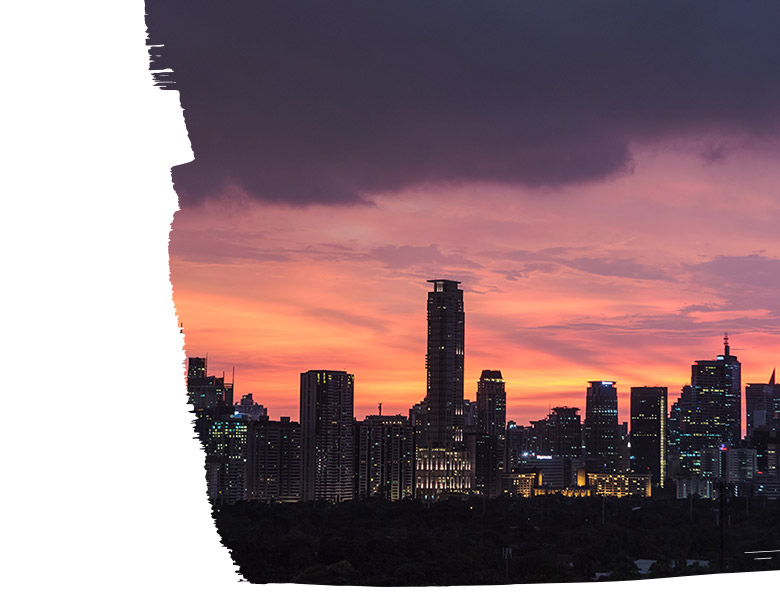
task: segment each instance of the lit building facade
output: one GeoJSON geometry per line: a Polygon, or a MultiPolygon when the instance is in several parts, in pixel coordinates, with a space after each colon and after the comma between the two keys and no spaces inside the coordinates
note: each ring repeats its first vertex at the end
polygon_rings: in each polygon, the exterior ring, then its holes
{"type": "Polygon", "coordinates": [[[632,495],[648,497],[651,496],[651,475],[620,473],[611,473],[607,474],[597,473],[587,473],[587,484],[593,495],[622,497],[632,495]]]}
{"type": "Polygon", "coordinates": [[[302,500],[323,500],[339,502],[353,499],[354,488],[354,445],[353,432],[354,376],[342,371],[312,370],[301,374],[301,394],[300,411],[302,466],[302,500]]]}
{"type": "Polygon", "coordinates": [[[248,430],[247,499],[256,500],[282,502],[297,501],[301,499],[302,491],[301,456],[301,428],[299,423],[291,421],[289,417],[283,417],[278,421],[270,421],[267,416],[261,416],[256,419],[248,421],[249,426],[248,430]]]}
{"type": "Polygon", "coordinates": [[[591,381],[587,390],[586,401],[586,412],[583,435],[585,455],[589,460],[589,464],[601,464],[599,471],[614,472],[618,469],[620,459],[618,415],[618,402],[616,385],[615,381],[591,381]]]}
{"type": "Polygon", "coordinates": [[[663,486],[666,477],[667,447],[666,433],[667,397],[667,387],[632,387],[630,399],[631,421],[631,432],[630,436],[631,450],[631,469],[638,474],[651,474],[652,480],[655,485],[663,486]]]}
{"type": "Polygon", "coordinates": [[[215,422],[229,418],[233,413],[233,383],[226,383],[223,377],[207,376],[207,359],[200,357],[188,357],[187,381],[188,403],[192,405],[195,418],[194,425],[196,434],[205,448],[208,444],[208,436],[212,426],[215,422]]]}

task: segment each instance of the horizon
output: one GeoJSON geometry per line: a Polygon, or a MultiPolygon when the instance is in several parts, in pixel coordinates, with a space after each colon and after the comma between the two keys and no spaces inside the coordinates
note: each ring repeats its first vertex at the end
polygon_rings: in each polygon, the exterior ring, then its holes
{"type": "Polygon", "coordinates": [[[179,92],[195,161],[172,168],[173,184],[181,202],[169,237],[171,279],[178,318],[184,325],[187,355],[212,355],[215,370],[237,368],[237,394],[251,392],[275,414],[297,414],[297,374],[314,366],[346,370],[356,375],[356,414],[365,414],[380,402],[389,410],[402,413],[425,396],[425,280],[441,275],[464,282],[466,321],[466,398],[473,398],[480,370],[501,369],[507,382],[508,418],[524,423],[557,403],[583,407],[585,382],[595,379],[617,380],[623,422],[628,420],[628,387],[647,384],[668,387],[671,401],[690,377],[690,364],[717,354],[722,333],[728,331],[744,364],[744,382],[764,381],[780,357],[780,201],[780,85],[776,73],[780,12],[764,3],[701,2],[702,11],[672,0],[636,3],[609,0],[597,9],[574,0],[537,4],[498,2],[487,8],[473,1],[376,3],[230,2],[230,8],[163,0],[150,5],[148,23],[154,69],[172,69],[157,82],[179,92]]]}

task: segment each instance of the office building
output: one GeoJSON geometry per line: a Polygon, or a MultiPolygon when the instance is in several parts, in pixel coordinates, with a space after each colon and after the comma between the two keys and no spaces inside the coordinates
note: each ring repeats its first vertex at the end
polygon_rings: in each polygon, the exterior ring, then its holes
{"type": "Polygon", "coordinates": [[[301,374],[300,393],[301,397],[300,410],[302,464],[302,500],[326,500],[332,502],[339,502],[352,499],[354,490],[354,456],[353,433],[354,376],[342,371],[312,370],[301,374]]]}
{"type": "Polygon", "coordinates": [[[476,490],[480,493],[492,498],[501,494],[502,490],[501,476],[505,469],[506,419],[506,399],[505,382],[500,371],[483,370],[477,385],[476,405],[477,413],[475,444],[474,478],[476,490]]]}
{"type": "Polygon", "coordinates": [[[356,493],[357,498],[378,497],[393,501],[413,497],[414,485],[413,473],[414,459],[413,432],[409,419],[400,415],[390,416],[373,415],[365,417],[364,421],[355,423],[355,471],[356,493]]]}
{"type": "Polygon", "coordinates": [[[428,280],[435,288],[428,293],[427,310],[428,329],[426,362],[427,378],[427,392],[420,412],[416,417],[420,419],[419,434],[416,439],[415,492],[416,496],[423,499],[431,499],[454,493],[466,493],[471,489],[472,459],[465,447],[463,435],[465,326],[463,292],[458,286],[460,282],[448,280],[428,280]]]}
{"type": "Polygon", "coordinates": [[[643,474],[650,474],[654,485],[663,486],[666,477],[667,449],[666,433],[667,393],[667,387],[632,387],[630,399],[631,423],[630,437],[631,449],[631,468],[634,473],[643,474]]]}
{"type": "Polygon", "coordinates": [[[228,419],[233,413],[233,383],[225,383],[225,377],[207,376],[207,362],[205,358],[199,357],[189,357],[188,362],[187,381],[188,403],[192,405],[195,417],[194,424],[196,435],[205,448],[208,442],[207,438],[213,424],[218,421],[228,419]]]}
{"type": "Polygon", "coordinates": [[[716,451],[723,445],[728,448],[738,445],[741,438],[741,366],[736,356],[731,355],[727,335],[724,339],[724,353],[717,356],[715,360],[701,360],[692,365],[691,385],[684,392],[679,401],[679,411],[680,424],[679,447],[681,470],[684,475],[706,475],[704,471],[711,471],[711,459],[705,457],[716,451]]]}
{"type": "Polygon", "coordinates": [[[264,414],[255,419],[248,420],[247,499],[277,502],[297,501],[301,499],[302,476],[301,471],[301,426],[284,416],[278,421],[272,421],[264,414]]]}
{"type": "Polygon", "coordinates": [[[555,457],[582,458],[582,426],[578,408],[570,407],[554,407],[544,420],[532,421],[535,443],[534,453],[541,455],[550,455],[555,457]]]}
{"type": "Polygon", "coordinates": [[[241,419],[228,418],[228,419],[212,422],[207,436],[206,453],[206,464],[207,492],[209,500],[216,504],[230,504],[247,499],[247,488],[246,484],[248,449],[248,423],[241,419]]]}
{"type": "Polygon", "coordinates": [[[754,430],[763,428],[776,431],[780,430],[780,385],[775,383],[775,371],[773,371],[768,384],[754,383],[747,383],[745,391],[746,417],[746,437],[750,440],[753,436],[754,430]]]}
{"type": "Polygon", "coordinates": [[[622,497],[632,495],[648,497],[651,496],[651,476],[647,474],[608,473],[587,473],[587,484],[593,495],[622,497]]]}
{"type": "Polygon", "coordinates": [[[758,473],[757,460],[757,453],[756,449],[750,448],[728,448],[725,452],[726,456],[725,465],[725,477],[721,477],[729,483],[742,483],[751,482],[758,473]]]}
{"type": "Polygon", "coordinates": [[[254,421],[266,416],[267,416],[267,409],[262,405],[255,403],[251,392],[242,396],[242,397],[238,405],[234,405],[234,414],[241,417],[254,421]]]}
{"type": "Polygon", "coordinates": [[[519,425],[514,421],[507,422],[506,437],[507,472],[512,472],[521,466],[522,462],[530,453],[530,443],[529,441],[532,436],[532,427],[519,425]]]}
{"type": "Polygon", "coordinates": [[[587,390],[586,401],[586,413],[583,434],[585,455],[591,468],[600,465],[597,471],[609,473],[618,471],[620,459],[617,390],[615,381],[591,381],[587,390]]]}

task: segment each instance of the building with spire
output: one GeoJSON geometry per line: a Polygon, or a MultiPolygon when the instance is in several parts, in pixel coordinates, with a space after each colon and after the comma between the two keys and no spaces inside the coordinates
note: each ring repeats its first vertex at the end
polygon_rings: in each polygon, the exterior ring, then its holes
{"type": "Polygon", "coordinates": [[[750,383],[746,385],[745,393],[746,407],[746,430],[748,443],[756,452],[757,470],[764,476],[777,476],[780,471],[778,464],[780,457],[780,386],[775,381],[776,374],[774,369],[768,383],[750,383]]]}

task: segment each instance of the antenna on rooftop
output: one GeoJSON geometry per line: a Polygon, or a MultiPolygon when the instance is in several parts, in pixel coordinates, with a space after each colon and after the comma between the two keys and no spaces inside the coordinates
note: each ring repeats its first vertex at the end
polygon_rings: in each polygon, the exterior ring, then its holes
{"type": "Polygon", "coordinates": [[[382,414],[382,402],[378,403],[379,416],[383,415],[382,414]]]}

